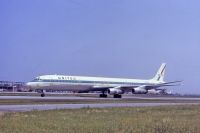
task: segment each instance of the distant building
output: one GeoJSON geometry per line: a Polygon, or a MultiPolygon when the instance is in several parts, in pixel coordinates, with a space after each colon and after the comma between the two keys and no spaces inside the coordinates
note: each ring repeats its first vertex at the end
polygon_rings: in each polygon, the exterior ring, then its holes
{"type": "Polygon", "coordinates": [[[6,91],[11,92],[15,91],[13,92],[23,91],[27,91],[27,89],[24,85],[26,84],[24,82],[20,82],[6,81],[0,81],[0,91],[6,91]]]}

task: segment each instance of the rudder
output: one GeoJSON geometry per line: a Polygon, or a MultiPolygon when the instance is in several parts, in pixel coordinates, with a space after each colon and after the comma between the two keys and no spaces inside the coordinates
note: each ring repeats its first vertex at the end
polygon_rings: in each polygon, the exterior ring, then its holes
{"type": "Polygon", "coordinates": [[[166,67],[166,63],[162,63],[159,69],[156,74],[152,80],[160,81],[164,82],[164,79],[166,67]]]}

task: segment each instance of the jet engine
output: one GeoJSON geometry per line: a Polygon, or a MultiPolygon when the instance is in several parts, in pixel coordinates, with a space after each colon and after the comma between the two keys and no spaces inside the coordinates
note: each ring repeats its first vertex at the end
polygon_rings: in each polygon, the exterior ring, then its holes
{"type": "Polygon", "coordinates": [[[132,88],[132,93],[135,94],[146,94],[148,91],[145,86],[140,86],[138,87],[137,87],[133,89],[132,88]]]}
{"type": "Polygon", "coordinates": [[[108,88],[108,93],[111,95],[119,94],[123,94],[124,93],[121,89],[115,88],[110,88],[109,90],[108,88]]]}

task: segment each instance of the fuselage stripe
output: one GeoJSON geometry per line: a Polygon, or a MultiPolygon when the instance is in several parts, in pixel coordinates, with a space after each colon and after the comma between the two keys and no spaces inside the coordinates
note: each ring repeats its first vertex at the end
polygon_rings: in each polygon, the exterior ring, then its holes
{"type": "Polygon", "coordinates": [[[115,84],[124,85],[146,85],[151,83],[141,83],[127,82],[116,82],[102,81],[90,81],[76,80],[55,80],[51,79],[53,80],[43,79],[39,79],[41,80],[34,80],[30,82],[42,82],[40,83],[45,82],[49,82],[56,83],[54,82],[61,83],[77,83],[81,84],[82,83],[87,84],[85,83],[92,84],[113,84],[117,85],[115,84]]]}

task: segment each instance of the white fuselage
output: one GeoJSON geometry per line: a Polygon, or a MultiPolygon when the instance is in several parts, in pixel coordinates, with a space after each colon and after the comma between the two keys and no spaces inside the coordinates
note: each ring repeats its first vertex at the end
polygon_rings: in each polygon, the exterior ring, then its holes
{"type": "Polygon", "coordinates": [[[144,85],[154,85],[162,83],[164,83],[160,81],[150,80],[128,79],[118,78],[113,78],[95,77],[91,77],[77,76],[73,76],[55,75],[43,75],[45,76],[40,76],[36,78],[32,81],[27,83],[27,86],[33,90],[38,89],[45,90],[49,89],[52,90],[56,90],[75,91],[101,91],[103,87],[107,88],[109,87],[111,88],[119,86],[121,87],[126,86],[131,86],[136,87],[144,85]]]}

